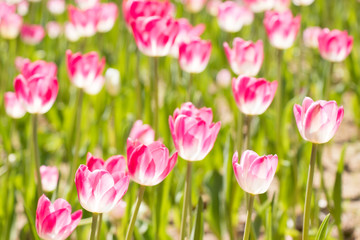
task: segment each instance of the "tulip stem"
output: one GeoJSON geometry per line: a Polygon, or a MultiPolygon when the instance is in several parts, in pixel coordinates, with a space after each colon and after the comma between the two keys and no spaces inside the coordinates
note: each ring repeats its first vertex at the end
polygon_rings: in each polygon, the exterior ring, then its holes
{"type": "Polygon", "coordinates": [[[91,233],[90,240],[95,240],[96,238],[97,227],[98,217],[99,214],[97,213],[93,213],[92,216],[92,220],[91,233]]]}
{"type": "Polygon", "coordinates": [[[155,138],[156,140],[159,136],[158,122],[159,116],[159,105],[158,80],[159,82],[158,75],[158,59],[157,57],[153,57],[153,82],[152,91],[153,111],[153,126],[155,133],[155,138]]]}
{"type": "Polygon", "coordinates": [[[253,207],[254,200],[255,196],[251,194],[249,194],[248,202],[247,207],[247,219],[246,221],[244,233],[243,240],[248,240],[250,235],[251,229],[251,219],[253,207]]]}
{"type": "Polygon", "coordinates": [[[282,110],[283,92],[283,86],[282,71],[283,51],[283,50],[278,49],[277,52],[277,58],[278,56],[277,62],[278,66],[278,70],[277,74],[278,82],[277,99],[276,97],[277,103],[276,101],[277,112],[276,117],[277,115],[277,140],[278,154],[282,159],[282,135],[281,131],[282,123],[282,116],[283,112],[282,110]]]}
{"type": "Polygon", "coordinates": [[[303,221],[303,229],[302,240],[308,240],[309,222],[310,215],[311,201],[312,189],[314,173],[316,159],[317,149],[318,146],[314,143],[313,142],[312,149],[310,163],[308,174],[307,185],[306,190],[305,205],[303,221]]]}
{"type": "Polygon", "coordinates": [[[34,157],[37,182],[37,190],[38,196],[39,198],[42,194],[42,187],[40,169],[40,163],[38,145],[37,132],[38,118],[37,114],[32,114],[32,144],[34,157]]]}
{"type": "MultiPolygon", "coordinates": [[[[187,213],[188,215],[188,209],[191,208],[191,179],[192,165],[190,161],[188,161],[187,164],[187,169],[185,185],[183,201],[182,217],[181,224],[181,240],[185,239],[186,233],[186,224],[188,216],[187,213]]],[[[190,213],[191,211],[191,210],[189,211],[190,213]]]]}
{"type": "Polygon", "coordinates": [[[330,62],[329,69],[329,73],[327,77],[328,78],[325,78],[324,86],[323,91],[324,89],[323,95],[324,93],[324,100],[328,100],[330,92],[331,82],[332,82],[332,78],[334,67],[334,63],[332,62],[330,62]]]}
{"type": "Polygon", "coordinates": [[[137,48],[136,51],[136,86],[137,104],[137,119],[141,119],[142,117],[142,98],[141,87],[140,70],[140,52],[137,48]]]}
{"type": "Polygon", "coordinates": [[[98,214],[98,219],[97,234],[97,238],[95,239],[100,240],[100,235],[102,222],[102,218],[103,214],[101,213],[98,214]]]}
{"type": "Polygon", "coordinates": [[[138,191],[138,196],[137,200],[135,204],[135,208],[133,213],[131,217],[130,223],[127,230],[126,237],[125,239],[128,240],[130,240],[132,236],[136,220],[139,209],[140,206],[142,201],[145,189],[145,186],[140,185],[139,192],[138,191]]]}
{"type": "Polygon", "coordinates": [[[246,135],[246,146],[244,150],[249,149],[250,149],[251,132],[251,127],[252,117],[249,115],[247,115],[246,118],[246,132],[247,130],[246,135]]]}

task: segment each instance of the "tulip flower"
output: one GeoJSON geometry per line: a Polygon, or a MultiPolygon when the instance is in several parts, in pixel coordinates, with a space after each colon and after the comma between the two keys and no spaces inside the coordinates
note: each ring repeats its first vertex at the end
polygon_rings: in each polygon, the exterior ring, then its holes
{"type": "Polygon", "coordinates": [[[229,63],[233,72],[238,75],[255,76],[258,74],[262,65],[264,57],[263,43],[260,39],[255,43],[250,41],[246,41],[240,38],[235,38],[233,41],[233,49],[231,49],[226,41],[223,45],[229,63]]]}
{"type": "Polygon", "coordinates": [[[211,53],[212,46],[210,41],[205,41],[200,39],[196,39],[186,43],[182,43],[179,48],[179,64],[183,71],[190,73],[200,73],[204,71],[209,61],[211,53]]]}
{"type": "Polygon", "coordinates": [[[110,220],[111,221],[115,223],[124,216],[127,204],[125,201],[121,200],[120,200],[116,206],[108,213],[110,220]]]}
{"type": "Polygon", "coordinates": [[[239,78],[233,78],[232,85],[233,94],[237,105],[241,112],[247,115],[259,115],[265,112],[272,102],[274,98],[276,90],[278,85],[277,81],[269,82],[262,78],[257,79],[252,77],[242,76],[237,77],[239,78]]]}
{"type": "Polygon", "coordinates": [[[59,174],[57,167],[52,167],[43,165],[40,167],[41,181],[42,187],[45,192],[51,192],[55,190],[57,186],[58,182],[59,174]]]}
{"type": "Polygon", "coordinates": [[[76,5],[80,8],[80,9],[85,10],[92,8],[98,4],[99,2],[99,0],[75,0],[76,5]]]}
{"type": "Polygon", "coordinates": [[[230,86],[231,82],[231,74],[229,70],[227,69],[221,69],[217,74],[216,79],[216,83],[223,88],[228,88],[230,86]]]}
{"type": "Polygon", "coordinates": [[[245,5],[247,6],[255,13],[263,12],[269,10],[273,8],[275,4],[275,0],[244,0],[245,5]]]}
{"type": "Polygon", "coordinates": [[[8,13],[6,14],[0,18],[0,33],[2,38],[7,39],[14,39],[19,35],[23,21],[22,17],[14,13],[8,13]]]}
{"type": "Polygon", "coordinates": [[[283,12],[289,10],[290,6],[291,0],[275,0],[274,4],[274,8],[272,8],[276,11],[283,12]]]}
{"type": "Polygon", "coordinates": [[[54,39],[58,37],[59,37],[62,32],[62,26],[58,23],[54,21],[53,21],[46,23],[46,30],[49,37],[49,38],[54,39]]]}
{"type": "Polygon", "coordinates": [[[102,77],[102,72],[104,68],[105,62],[105,58],[100,59],[99,55],[95,52],[91,52],[86,54],[76,53],[72,53],[71,50],[67,50],[66,54],[67,64],[67,68],[70,80],[76,87],[82,89],[87,93],[91,95],[94,95],[100,92],[105,82],[103,75],[102,77]]]}
{"type": "Polygon", "coordinates": [[[184,5],[186,10],[192,13],[196,13],[200,12],[203,8],[207,0],[182,0],[182,1],[184,5]]]}
{"type": "Polygon", "coordinates": [[[307,47],[314,48],[318,48],[319,44],[318,43],[318,38],[322,30],[320,27],[309,27],[305,29],[303,33],[303,41],[305,46],[307,47]]]}
{"type": "Polygon", "coordinates": [[[36,213],[36,223],[35,221],[36,229],[38,234],[41,239],[50,240],[66,240],[75,229],[79,223],[81,219],[82,215],[82,210],[79,210],[71,214],[72,209],[70,204],[66,200],[59,198],[52,204],[50,200],[44,195],[42,195],[38,202],[36,213]]]}
{"type": "Polygon", "coordinates": [[[18,14],[21,16],[23,16],[27,15],[27,14],[29,10],[29,2],[25,0],[20,1],[17,5],[17,9],[16,9],[18,14]]]}
{"type": "Polygon", "coordinates": [[[68,8],[69,16],[69,20],[72,25],[72,26],[79,37],[90,37],[94,35],[96,33],[99,20],[99,16],[98,14],[100,10],[98,6],[98,5],[92,8],[86,10],[82,10],[78,9],[73,6],[70,5],[68,8]]]}
{"type": "Polygon", "coordinates": [[[169,54],[171,48],[175,41],[177,35],[179,31],[179,26],[178,22],[171,18],[163,18],[156,16],[153,17],[139,18],[134,22],[133,21],[131,25],[136,43],[140,51],[144,54],[148,56],[155,57],[165,56],[169,54]]]}
{"type": "Polygon", "coordinates": [[[293,44],[300,28],[301,20],[300,16],[293,17],[291,11],[279,12],[271,11],[267,11],[265,14],[264,23],[267,34],[270,42],[273,47],[280,49],[285,49],[290,48],[293,44]]]}
{"type": "Polygon", "coordinates": [[[49,11],[51,13],[55,15],[61,15],[65,10],[65,0],[48,0],[47,3],[47,8],[49,11]]]}
{"type": "Polygon", "coordinates": [[[5,105],[5,109],[7,114],[11,117],[15,119],[21,118],[25,115],[26,111],[21,103],[16,96],[17,95],[13,92],[6,92],[4,95],[5,105]]]}
{"type": "Polygon", "coordinates": [[[120,83],[121,85],[120,78],[120,72],[116,69],[112,68],[108,68],[105,73],[105,86],[107,91],[111,96],[115,96],[119,93],[120,89],[120,83]]]}
{"type": "Polygon", "coordinates": [[[218,15],[218,11],[219,7],[222,2],[223,1],[217,0],[209,0],[207,3],[206,9],[209,14],[215,17],[218,15]]]}
{"type": "Polygon", "coordinates": [[[17,66],[18,69],[25,79],[28,79],[36,75],[44,76],[53,77],[55,78],[57,74],[57,67],[55,63],[51,62],[46,62],[42,60],[39,60],[32,62],[28,59],[24,58],[18,58],[16,59],[17,63],[16,62],[17,66]]]}
{"type": "Polygon", "coordinates": [[[70,22],[66,22],[64,28],[65,26],[64,32],[66,39],[71,42],[75,42],[79,40],[81,36],[80,35],[75,26],[70,22]]]}
{"type": "Polygon", "coordinates": [[[248,8],[241,6],[239,6],[236,2],[230,1],[226,1],[221,3],[218,7],[218,13],[217,17],[218,23],[221,29],[227,32],[231,32],[234,33],[240,31],[243,26],[245,25],[249,25],[253,22],[254,18],[254,14],[248,8]]]}
{"type": "Polygon", "coordinates": [[[130,132],[129,137],[130,139],[139,141],[141,143],[145,145],[148,145],[154,142],[155,140],[155,133],[151,126],[147,124],[142,124],[144,123],[140,120],[136,120],[130,132]]]}
{"type": "Polygon", "coordinates": [[[8,3],[4,1],[3,1],[1,2],[0,3],[0,18],[1,18],[5,15],[11,13],[15,13],[16,9],[16,5],[8,3]]]}
{"type": "Polygon", "coordinates": [[[323,29],[318,37],[318,44],[320,53],[323,58],[331,62],[340,62],[344,61],[346,57],[350,54],[353,46],[353,37],[348,35],[347,31],[334,30],[330,31],[329,29],[323,29]]]}
{"type": "Polygon", "coordinates": [[[118,9],[116,4],[114,3],[105,3],[99,5],[99,17],[97,27],[97,31],[100,32],[106,32],[110,31],[113,27],[115,23],[118,13],[118,9]]]}
{"type": "Polygon", "coordinates": [[[40,25],[26,25],[24,24],[21,28],[21,32],[20,34],[22,39],[24,43],[31,45],[35,45],[41,42],[45,35],[45,31],[43,27],[40,25]]]}
{"type": "Polygon", "coordinates": [[[306,6],[310,5],[315,1],[313,0],[292,0],[294,4],[294,5],[301,6],[306,6]]]}

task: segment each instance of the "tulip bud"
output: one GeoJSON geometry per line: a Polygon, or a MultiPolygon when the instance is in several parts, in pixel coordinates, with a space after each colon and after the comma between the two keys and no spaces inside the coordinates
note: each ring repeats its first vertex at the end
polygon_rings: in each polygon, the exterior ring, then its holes
{"type": "Polygon", "coordinates": [[[25,115],[26,111],[19,100],[17,98],[15,93],[13,92],[6,92],[4,95],[5,105],[5,109],[7,114],[11,117],[15,119],[21,118],[25,115]]]}
{"type": "Polygon", "coordinates": [[[179,48],[179,62],[180,66],[185,72],[192,73],[200,73],[204,71],[209,61],[211,53],[212,46],[210,41],[205,41],[200,39],[196,39],[186,43],[182,43],[179,48]]]}
{"type": "Polygon", "coordinates": [[[325,59],[331,62],[339,62],[344,61],[346,57],[350,54],[353,46],[353,37],[348,35],[347,31],[334,30],[330,31],[329,29],[323,29],[318,37],[318,45],[321,56],[325,59]]]}
{"type": "Polygon", "coordinates": [[[141,143],[147,145],[151,144],[155,139],[155,133],[153,129],[152,129],[150,125],[144,124],[143,123],[141,120],[136,120],[130,132],[129,137],[130,139],[139,141],[141,143]]]}
{"type": "Polygon", "coordinates": [[[40,167],[40,171],[42,188],[45,192],[51,192],[55,190],[57,186],[58,182],[59,174],[57,167],[52,167],[43,165],[43,166],[40,167]]]}
{"type": "Polygon", "coordinates": [[[120,78],[120,72],[116,69],[112,68],[108,68],[105,73],[105,85],[106,89],[111,96],[115,96],[119,93],[120,89],[120,83],[121,85],[120,78]]]}
{"type": "Polygon", "coordinates": [[[222,3],[221,3],[218,8],[218,16],[217,14],[218,23],[221,29],[227,32],[232,32],[232,33],[240,31],[243,26],[245,25],[249,25],[253,22],[254,16],[254,15],[248,8],[241,6],[239,6],[236,2],[230,1],[226,1],[222,3]]]}

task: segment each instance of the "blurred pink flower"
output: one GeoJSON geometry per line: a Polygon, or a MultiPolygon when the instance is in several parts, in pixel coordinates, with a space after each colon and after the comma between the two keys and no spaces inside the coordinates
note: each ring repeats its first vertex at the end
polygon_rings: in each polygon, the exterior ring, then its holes
{"type": "Polygon", "coordinates": [[[94,35],[96,33],[99,20],[99,14],[98,14],[100,10],[99,6],[97,4],[95,7],[84,10],[78,9],[73,6],[70,5],[68,8],[69,16],[69,20],[78,37],[90,37],[94,35]]]}
{"type": "Polygon", "coordinates": [[[218,23],[221,29],[227,32],[239,32],[244,25],[249,25],[253,22],[254,16],[254,14],[247,8],[243,6],[238,5],[236,2],[230,1],[225,1],[220,4],[218,8],[218,16],[217,14],[218,23]]]}
{"type": "Polygon", "coordinates": [[[45,31],[43,27],[40,25],[28,25],[24,24],[21,28],[21,38],[24,43],[31,45],[35,45],[41,42],[45,35],[45,31]]]}
{"type": "Polygon", "coordinates": [[[278,85],[277,81],[269,82],[262,78],[257,79],[252,77],[244,76],[240,76],[237,78],[233,78],[232,85],[232,89],[235,100],[237,105],[241,112],[247,115],[259,115],[265,112],[272,102],[276,92],[277,86],[278,85]]]}
{"type": "Polygon", "coordinates": [[[303,37],[304,45],[307,47],[314,48],[318,48],[318,38],[322,30],[320,27],[309,27],[305,29],[303,33],[303,37]]]}
{"type": "Polygon", "coordinates": [[[20,16],[24,16],[27,15],[27,14],[29,10],[29,2],[27,0],[23,0],[21,1],[17,4],[16,11],[20,16]]]}
{"type": "Polygon", "coordinates": [[[16,10],[16,5],[7,3],[5,2],[0,2],[0,19],[5,15],[10,14],[14,14],[16,10]]]}
{"type": "Polygon", "coordinates": [[[179,51],[179,63],[182,70],[189,73],[200,73],[204,71],[209,61],[211,53],[212,46],[211,41],[207,41],[199,39],[194,39],[187,43],[180,44],[179,51]]]}
{"type": "Polygon", "coordinates": [[[243,1],[245,4],[247,6],[255,13],[263,12],[269,10],[273,8],[275,4],[275,0],[243,0],[243,1]]]}
{"type": "Polygon", "coordinates": [[[16,96],[17,95],[13,92],[6,92],[4,95],[4,99],[6,114],[15,119],[21,118],[25,115],[26,111],[16,96]]]}
{"type": "Polygon", "coordinates": [[[293,109],[296,122],[300,133],[303,138],[308,141],[314,143],[319,144],[328,142],[334,136],[342,121],[344,113],[343,106],[339,107],[335,101],[329,101],[321,100],[314,102],[311,98],[307,97],[303,101],[302,106],[295,104],[293,109]]]}
{"type": "Polygon", "coordinates": [[[277,155],[270,155],[260,156],[255,152],[250,150],[246,150],[241,156],[240,163],[238,157],[238,152],[234,153],[232,163],[234,172],[238,183],[243,190],[248,193],[255,195],[265,193],[268,189],[274,177],[278,163],[278,159],[277,155]]]}
{"type": "Polygon", "coordinates": [[[15,39],[19,34],[22,26],[23,20],[21,16],[14,13],[7,13],[0,18],[0,33],[2,38],[7,39],[15,39]]]}
{"type": "Polygon", "coordinates": [[[318,45],[321,56],[326,60],[333,62],[339,62],[344,61],[346,57],[350,54],[353,46],[353,37],[348,35],[347,31],[333,30],[331,31],[327,28],[322,30],[318,37],[318,45]]]}
{"type": "Polygon", "coordinates": [[[49,11],[51,13],[55,15],[59,15],[63,13],[64,13],[66,5],[65,0],[48,0],[47,3],[47,8],[49,11]]]}
{"type": "Polygon", "coordinates": [[[75,26],[70,22],[66,22],[64,31],[66,39],[71,42],[75,42],[79,40],[81,36],[80,35],[75,26]]]}
{"type": "Polygon", "coordinates": [[[39,60],[32,62],[28,59],[19,57],[17,57],[15,61],[16,66],[25,79],[28,79],[36,75],[52,77],[56,77],[57,73],[57,67],[55,63],[51,62],[46,62],[42,60],[39,60]]]}
{"type": "Polygon", "coordinates": [[[142,124],[144,123],[140,120],[136,120],[130,132],[129,137],[130,139],[139,141],[139,142],[143,144],[148,145],[155,141],[155,133],[151,126],[147,124],[142,124]]]}
{"type": "Polygon", "coordinates": [[[188,161],[198,161],[204,159],[214,146],[221,124],[221,122],[213,123],[213,114],[211,108],[205,108],[197,109],[190,101],[182,105],[180,109],[178,108],[174,111],[173,116],[169,116],[169,124],[174,144],[181,157],[188,161]]]}
{"type": "Polygon", "coordinates": [[[111,96],[115,96],[119,93],[121,85],[120,74],[119,70],[112,68],[108,68],[105,73],[105,87],[107,91],[111,96]]]}
{"type": "Polygon", "coordinates": [[[72,209],[70,204],[66,200],[59,198],[52,204],[48,198],[44,195],[42,195],[38,202],[36,213],[36,223],[35,221],[36,229],[38,234],[41,239],[52,240],[64,240],[69,237],[71,233],[75,230],[81,219],[82,215],[82,210],[79,210],[71,214],[72,209]]]}
{"type": "Polygon", "coordinates": [[[207,0],[182,0],[183,4],[184,4],[185,8],[188,12],[195,13],[197,13],[201,11],[205,5],[207,0]]]}
{"type": "Polygon", "coordinates": [[[267,11],[265,14],[264,23],[267,34],[270,42],[273,47],[280,49],[285,49],[290,48],[293,44],[300,28],[301,20],[301,16],[293,17],[291,11],[279,12],[271,11],[267,11]]]}
{"type": "Polygon", "coordinates": [[[294,5],[301,6],[306,6],[310,5],[315,1],[313,0],[292,0],[294,4],[294,5]]]}
{"type": "Polygon", "coordinates": [[[57,186],[59,177],[59,172],[57,168],[58,167],[54,167],[42,165],[40,168],[40,170],[42,189],[46,192],[51,192],[55,190],[57,186]]]}
{"type": "Polygon", "coordinates": [[[108,213],[111,222],[116,222],[124,216],[127,204],[125,201],[121,200],[120,200],[116,206],[108,213]]]}
{"type": "Polygon", "coordinates": [[[233,48],[232,50],[226,42],[223,44],[226,56],[234,73],[238,75],[255,76],[258,74],[262,65],[264,57],[263,47],[263,43],[260,39],[255,43],[250,41],[246,41],[240,38],[235,38],[233,41],[233,48]]]}
{"type": "Polygon", "coordinates": [[[127,142],[127,162],[129,174],[132,180],[141,185],[146,186],[153,186],[158,184],[164,180],[175,166],[177,159],[178,153],[176,152],[169,158],[169,151],[164,144],[163,145],[160,141],[156,141],[148,145],[145,145],[136,140],[134,141],[129,138],[127,142]]]}
{"type": "Polygon", "coordinates": [[[207,4],[206,8],[208,13],[213,16],[217,16],[218,15],[218,11],[219,7],[222,2],[223,1],[217,0],[209,0],[207,3],[207,4]]]}
{"type": "Polygon", "coordinates": [[[99,0],[75,0],[76,5],[80,8],[80,9],[85,10],[92,8],[98,4],[99,2],[99,0]]]}
{"type": "Polygon", "coordinates": [[[97,31],[100,32],[106,32],[110,31],[113,27],[115,23],[116,19],[118,15],[118,9],[116,4],[114,3],[105,3],[99,5],[99,18],[97,26],[97,31]]]}
{"type": "Polygon", "coordinates": [[[216,83],[220,86],[224,88],[226,88],[230,86],[231,82],[231,74],[229,70],[227,69],[221,69],[217,74],[216,79],[216,83]]]}
{"type": "Polygon", "coordinates": [[[49,37],[49,38],[54,39],[60,36],[62,32],[62,27],[59,23],[54,21],[51,21],[46,24],[46,30],[49,37]]]}
{"type": "Polygon", "coordinates": [[[290,9],[290,6],[291,0],[275,0],[274,4],[274,8],[272,8],[276,11],[282,12],[286,11],[290,9]]]}

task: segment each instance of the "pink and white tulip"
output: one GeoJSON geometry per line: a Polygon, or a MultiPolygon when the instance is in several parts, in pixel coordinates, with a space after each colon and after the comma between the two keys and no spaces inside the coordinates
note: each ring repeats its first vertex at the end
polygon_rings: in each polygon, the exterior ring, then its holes
{"type": "Polygon", "coordinates": [[[240,38],[235,38],[233,41],[233,48],[232,50],[226,42],[223,44],[226,56],[233,72],[238,75],[255,76],[258,74],[262,65],[264,57],[263,43],[260,39],[255,43],[250,41],[246,41],[240,38]]]}
{"type": "Polygon", "coordinates": [[[88,152],[86,165],[80,165],[75,175],[75,182],[78,194],[79,201],[82,207],[88,211],[95,213],[105,213],[111,211],[119,202],[128,189],[129,181],[129,177],[126,171],[126,160],[120,155],[109,158],[106,162],[99,158],[94,157],[88,152]]]}
{"type": "Polygon", "coordinates": [[[15,119],[21,118],[25,115],[26,111],[21,103],[16,96],[17,95],[13,92],[6,92],[4,95],[5,108],[6,114],[15,119]]]}
{"type": "Polygon", "coordinates": [[[265,14],[264,23],[267,34],[270,42],[273,47],[280,49],[286,49],[290,48],[293,44],[300,28],[301,20],[300,16],[293,17],[291,11],[279,12],[271,11],[267,11],[265,14]]]}
{"type": "Polygon", "coordinates": [[[57,168],[58,167],[52,167],[43,165],[40,167],[40,171],[42,188],[45,192],[51,192],[55,190],[57,186],[59,177],[59,172],[57,168]]]}
{"type": "Polygon", "coordinates": [[[294,5],[301,6],[306,6],[310,5],[315,1],[313,0],[292,0],[294,4],[294,5]]]}
{"type": "Polygon", "coordinates": [[[236,2],[230,1],[225,1],[220,4],[218,8],[218,13],[217,17],[218,23],[221,29],[227,32],[232,32],[232,33],[240,31],[244,25],[249,25],[253,22],[254,18],[254,14],[247,8],[243,6],[238,5],[236,2]]]}
{"type": "Polygon", "coordinates": [[[66,240],[75,229],[79,223],[81,219],[82,215],[82,210],[79,210],[71,214],[72,209],[70,204],[66,200],[59,198],[52,204],[50,200],[44,195],[42,195],[38,202],[36,213],[36,223],[35,221],[36,229],[38,234],[41,239],[50,240],[66,240]]]}
{"type": "Polygon", "coordinates": [[[76,87],[82,89],[87,93],[91,95],[94,95],[100,92],[105,82],[105,79],[102,74],[105,64],[105,58],[100,59],[100,58],[97,52],[91,52],[86,54],[76,53],[72,53],[71,50],[67,50],[66,54],[67,64],[67,68],[70,80],[76,87]]]}
{"type": "Polygon", "coordinates": [[[10,12],[6,14],[0,18],[0,33],[2,38],[7,39],[14,39],[19,35],[23,21],[22,17],[19,15],[10,12]]]}
{"type": "Polygon", "coordinates": [[[227,69],[221,69],[217,74],[216,79],[216,83],[221,87],[226,88],[230,86],[231,82],[231,74],[229,70],[227,69]]]}
{"type": "Polygon", "coordinates": [[[169,151],[164,144],[163,145],[160,141],[156,141],[148,145],[143,144],[135,140],[135,141],[129,138],[127,142],[127,162],[129,174],[132,180],[141,185],[146,186],[153,186],[158,184],[164,180],[175,166],[177,159],[178,154],[176,151],[170,158],[169,151]]]}
{"type": "Polygon", "coordinates": [[[20,34],[22,39],[24,43],[31,45],[35,45],[41,42],[45,35],[45,31],[43,27],[40,25],[27,25],[23,24],[21,28],[21,32],[20,34]]]}
{"type": "Polygon", "coordinates": [[[322,30],[320,27],[309,27],[305,29],[303,33],[303,41],[305,46],[307,47],[314,48],[318,48],[318,38],[322,30]]]}
{"type": "Polygon", "coordinates": [[[18,69],[25,79],[28,79],[36,75],[44,76],[53,77],[55,78],[57,74],[57,67],[55,63],[51,62],[46,62],[42,60],[39,60],[32,62],[28,59],[19,57],[17,58],[16,59],[16,64],[18,69]]]}
{"type": "Polygon", "coordinates": [[[81,37],[75,26],[70,22],[66,22],[64,26],[64,33],[67,40],[71,42],[75,42],[79,40],[81,37]]]}
{"type": "Polygon", "coordinates": [[[80,8],[80,9],[85,10],[92,8],[98,4],[99,2],[99,0],[75,0],[76,5],[80,8]]]}
{"type": "Polygon", "coordinates": [[[64,13],[66,5],[65,0],[48,0],[47,3],[47,8],[49,11],[51,13],[55,15],[59,15],[63,13],[64,13]]]}
{"type": "Polygon", "coordinates": [[[293,109],[296,122],[301,136],[306,140],[313,143],[320,144],[325,143],[331,140],[335,134],[341,123],[344,115],[344,110],[343,106],[339,107],[335,101],[330,101],[320,100],[314,102],[311,98],[307,97],[303,100],[302,106],[295,104],[293,109]]]}
{"type": "Polygon", "coordinates": [[[273,8],[275,4],[275,0],[243,0],[244,4],[250,8],[254,13],[258,13],[263,12],[269,10],[273,8]]]}
{"type": "Polygon", "coordinates": [[[240,163],[239,162],[238,155],[237,151],[233,156],[232,163],[234,172],[238,183],[243,190],[248,193],[255,195],[265,193],[268,189],[274,177],[278,163],[278,159],[277,155],[270,155],[260,156],[255,152],[250,150],[246,150],[241,156],[240,163]]]}
{"type": "Polygon", "coordinates": [[[330,31],[329,29],[323,29],[318,37],[318,45],[321,56],[326,60],[333,62],[339,62],[344,61],[346,57],[350,54],[353,46],[353,37],[348,35],[347,31],[334,30],[330,31]]]}
{"type": "Polygon", "coordinates": [[[47,35],[50,37],[48,38],[54,39],[58,37],[59,37],[62,32],[62,26],[58,23],[54,21],[53,21],[46,23],[46,27],[47,35]]]}
{"type": "Polygon", "coordinates": [[[79,37],[90,37],[94,35],[96,33],[99,20],[99,16],[98,14],[100,10],[98,6],[85,10],[81,10],[74,7],[74,6],[70,6],[68,7],[69,17],[69,21],[71,24],[73,28],[79,37]]]}
{"type": "Polygon", "coordinates": [[[182,105],[180,109],[178,108],[174,111],[173,116],[169,116],[169,124],[174,144],[181,157],[188,161],[198,161],[204,159],[213,147],[220,129],[221,122],[213,123],[213,116],[211,108],[205,108],[197,109],[192,103],[188,102],[182,105]]]}
{"type": "Polygon", "coordinates": [[[184,4],[185,8],[188,12],[195,13],[197,13],[201,11],[205,5],[207,0],[182,0],[183,4],[184,4]]]}
{"type": "Polygon", "coordinates": [[[219,7],[222,3],[222,1],[218,0],[209,0],[207,3],[206,9],[209,14],[215,17],[218,15],[218,11],[219,7]]]}
{"type": "Polygon", "coordinates": [[[113,27],[115,23],[116,19],[118,15],[118,9],[116,4],[114,3],[105,3],[99,5],[99,17],[97,27],[97,31],[100,32],[106,32],[110,31],[113,27]]]}
{"type": "Polygon", "coordinates": [[[265,112],[272,102],[274,98],[278,84],[277,81],[269,82],[262,78],[257,79],[252,77],[244,76],[240,76],[237,78],[233,78],[232,85],[232,89],[235,100],[237,105],[241,112],[247,115],[259,115],[265,112]]]}
{"type": "Polygon", "coordinates": [[[116,206],[108,213],[110,221],[115,222],[116,222],[124,216],[127,204],[125,201],[121,200],[120,200],[116,206]]]}
{"type": "Polygon", "coordinates": [[[27,15],[27,14],[29,10],[29,2],[27,0],[24,0],[20,1],[17,5],[16,11],[20,16],[24,16],[27,15]]]}
{"type": "Polygon", "coordinates": [[[27,112],[34,114],[43,114],[49,111],[56,99],[58,92],[58,82],[56,77],[50,76],[44,76],[36,74],[27,79],[21,74],[15,78],[14,83],[14,87],[16,95],[19,100],[27,112]]]}
{"type": "Polygon", "coordinates": [[[291,0],[275,0],[274,7],[273,9],[276,11],[282,12],[286,11],[290,9],[290,6],[291,0]]]}
{"type": "Polygon", "coordinates": [[[189,73],[200,73],[204,71],[209,61],[211,53],[212,46],[211,41],[207,41],[199,39],[195,39],[187,43],[182,43],[179,48],[179,63],[182,70],[189,73]]]}
{"type": "Polygon", "coordinates": [[[120,78],[120,74],[119,70],[112,68],[108,68],[105,73],[105,86],[107,91],[111,96],[115,96],[119,93],[121,84],[120,78]]]}
{"type": "Polygon", "coordinates": [[[138,141],[143,144],[148,145],[154,142],[155,140],[155,133],[151,126],[147,124],[142,124],[144,123],[140,120],[137,120],[133,125],[133,126],[130,132],[129,137],[130,139],[138,141]]]}

